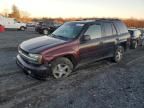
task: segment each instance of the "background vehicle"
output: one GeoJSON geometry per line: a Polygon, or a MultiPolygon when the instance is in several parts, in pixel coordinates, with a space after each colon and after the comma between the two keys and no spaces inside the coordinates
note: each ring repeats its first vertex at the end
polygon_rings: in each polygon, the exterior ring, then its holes
{"type": "Polygon", "coordinates": [[[38,22],[40,23],[36,26],[35,31],[39,32],[41,34],[45,34],[46,35],[51,33],[55,30],[60,26],[60,24],[50,21],[47,21],[43,22],[38,22]]]}
{"type": "Polygon", "coordinates": [[[0,32],[4,32],[5,30],[4,26],[0,25],[0,32]]]}
{"type": "Polygon", "coordinates": [[[27,23],[26,26],[29,27],[36,27],[37,23],[35,22],[30,22],[32,23],[27,23]]]}
{"type": "Polygon", "coordinates": [[[7,29],[14,29],[25,30],[26,29],[26,25],[27,24],[23,23],[17,21],[13,18],[9,18],[1,16],[0,17],[0,24],[2,25],[7,29]]]}
{"type": "Polygon", "coordinates": [[[144,46],[144,29],[142,32],[141,42],[142,40],[142,46],[144,46]]]}
{"type": "Polygon", "coordinates": [[[141,44],[141,35],[142,35],[140,30],[136,29],[130,29],[128,30],[131,36],[131,42],[130,47],[134,49],[138,47],[137,46],[141,44]]]}
{"type": "Polygon", "coordinates": [[[100,19],[98,20],[90,20],[80,21],[68,22],[64,24],[61,26],[50,35],[36,38],[26,41],[19,45],[19,49],[18,50],[19,54],[17,56],[17,64],[24,70],[29,74],[35,76],[42,78],[46,78],[50,73],[56,78],[67,77],[74,69],[82,64],[86,64],[90,62],[110,57],[111,58],[116,62],[120,62],[122,59],[124,51],[126,51],[129,41],[130,36],[128,32],[127,28],[124,23],[119,20],[115,19],[100,19]]]}

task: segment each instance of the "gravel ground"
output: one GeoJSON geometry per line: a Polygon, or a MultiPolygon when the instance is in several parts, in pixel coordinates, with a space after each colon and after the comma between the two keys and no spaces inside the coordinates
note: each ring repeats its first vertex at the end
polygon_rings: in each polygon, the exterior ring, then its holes
{"type": "Polygon", "coordinates": [[[50,77],[47,81],[40,81],[25,75],[16,65],[15,62],[17,51],[17,47],[19,43],[27,39],[39,36],[38,34],[32,31],[23,31],[25,32],[17,31],[8,31],[4,33],[0,33],[0,93],[0,108],[144,108],[144,48],[138,48],[135,50],[129,50],[125,55],[122,62],[118,64],[113,63],[108,60],[104,60],[87,65],[82,67],[78,69],[69,77],[64,79],[56,80],[50,77]]]}

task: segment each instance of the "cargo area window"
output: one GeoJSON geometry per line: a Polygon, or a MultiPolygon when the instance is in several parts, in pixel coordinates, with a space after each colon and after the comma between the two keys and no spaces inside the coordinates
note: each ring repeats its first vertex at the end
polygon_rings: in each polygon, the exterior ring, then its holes
{"type": "Polygon", "coordinates": [[[119,29],[120,34],[127,33],[128,33],[128,32],[127,28],[123,22],[118,21],[113,24],[119,29]]]}

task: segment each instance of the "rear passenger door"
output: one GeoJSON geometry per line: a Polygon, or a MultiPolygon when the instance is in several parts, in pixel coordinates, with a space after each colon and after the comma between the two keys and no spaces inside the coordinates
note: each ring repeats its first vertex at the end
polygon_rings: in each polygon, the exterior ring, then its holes
{"type": "Polygon", "coordinates": [[[89,37],[90,35],[90,40],[86,41],[81,41],[80,46],[80,61],[82,62],[86,61],[90,61],[96,59],[100,57],[102,57],[101,50],[102,50],[101,37],[102,36],[101,29],[101,24],[91,24],[93,25],[89,25],[87,28],[87,29],[83,35],[84,36],[88,35],[89,37]]]}
{"type": "Polygon", "coordinates": [[[116,42],[116,38],[117,32],[114,25],[113,24],[113,23],[106,22],[108,23],[103,23],[103,34],[102,39],[104,56],[112,56],[114,53],[115,46],[116,42]]]}

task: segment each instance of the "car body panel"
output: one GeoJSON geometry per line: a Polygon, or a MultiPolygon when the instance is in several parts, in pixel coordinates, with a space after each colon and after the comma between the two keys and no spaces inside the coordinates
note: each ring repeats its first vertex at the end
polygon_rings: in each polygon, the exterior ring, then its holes
{"type": "Polygon", "coordinates": [[[43,51],[47,49],[55,46],[58,45],[65,43],[67,41],[59,39],[48,36],[42,36],[40,37],[34,38],[23,42],[20,46],[20,48],[24,49],[28,52],[33,53],[41,53],[43,51]]]}
{"type": "MultiPolygon", "coordinates": [[[[120,44],[126,45],[127,43],[128,38],[130,38],[130,35],[127,30],[126,27],[122,28],[119,28],[125,26],[121,24],[117,29],[117,34],[110,36],[105,36],[102,29],[102,37],[90,40],[84,41],[83,39],[86,28],[83,29],[80,34],[76,38],[68,40],[64,40],[59,38],[55,38],[47,36],[40,37],[26,41],[19,45],[20,49],[24,50],[29,53],[34,53],[43,55],[42,56],[43,64],[50,66],[52,61],[60,57],[73,57],[77,65],[81,63],[88,62],[95,60],[98,60],[102,58],[108,57],[112,57],[114,56],[114,52],[117,46],[122,45],[120,44]]],[[[100,23],[102,25],[105,20],[99,20],[97,21],[75,21],[74,23],[82,24],[87,25],[83,27],[85,27],[90,26],[88,25],[100,23]]],[[[116,23],[114,22],[118,20],[109,20],[106,22],[111,23],[116,23]]],[[[119,20],[117,24],[121,22],[119,20]]],[[[102,27],[103,29],[103,26],[101,26],[102,27]]]]}

